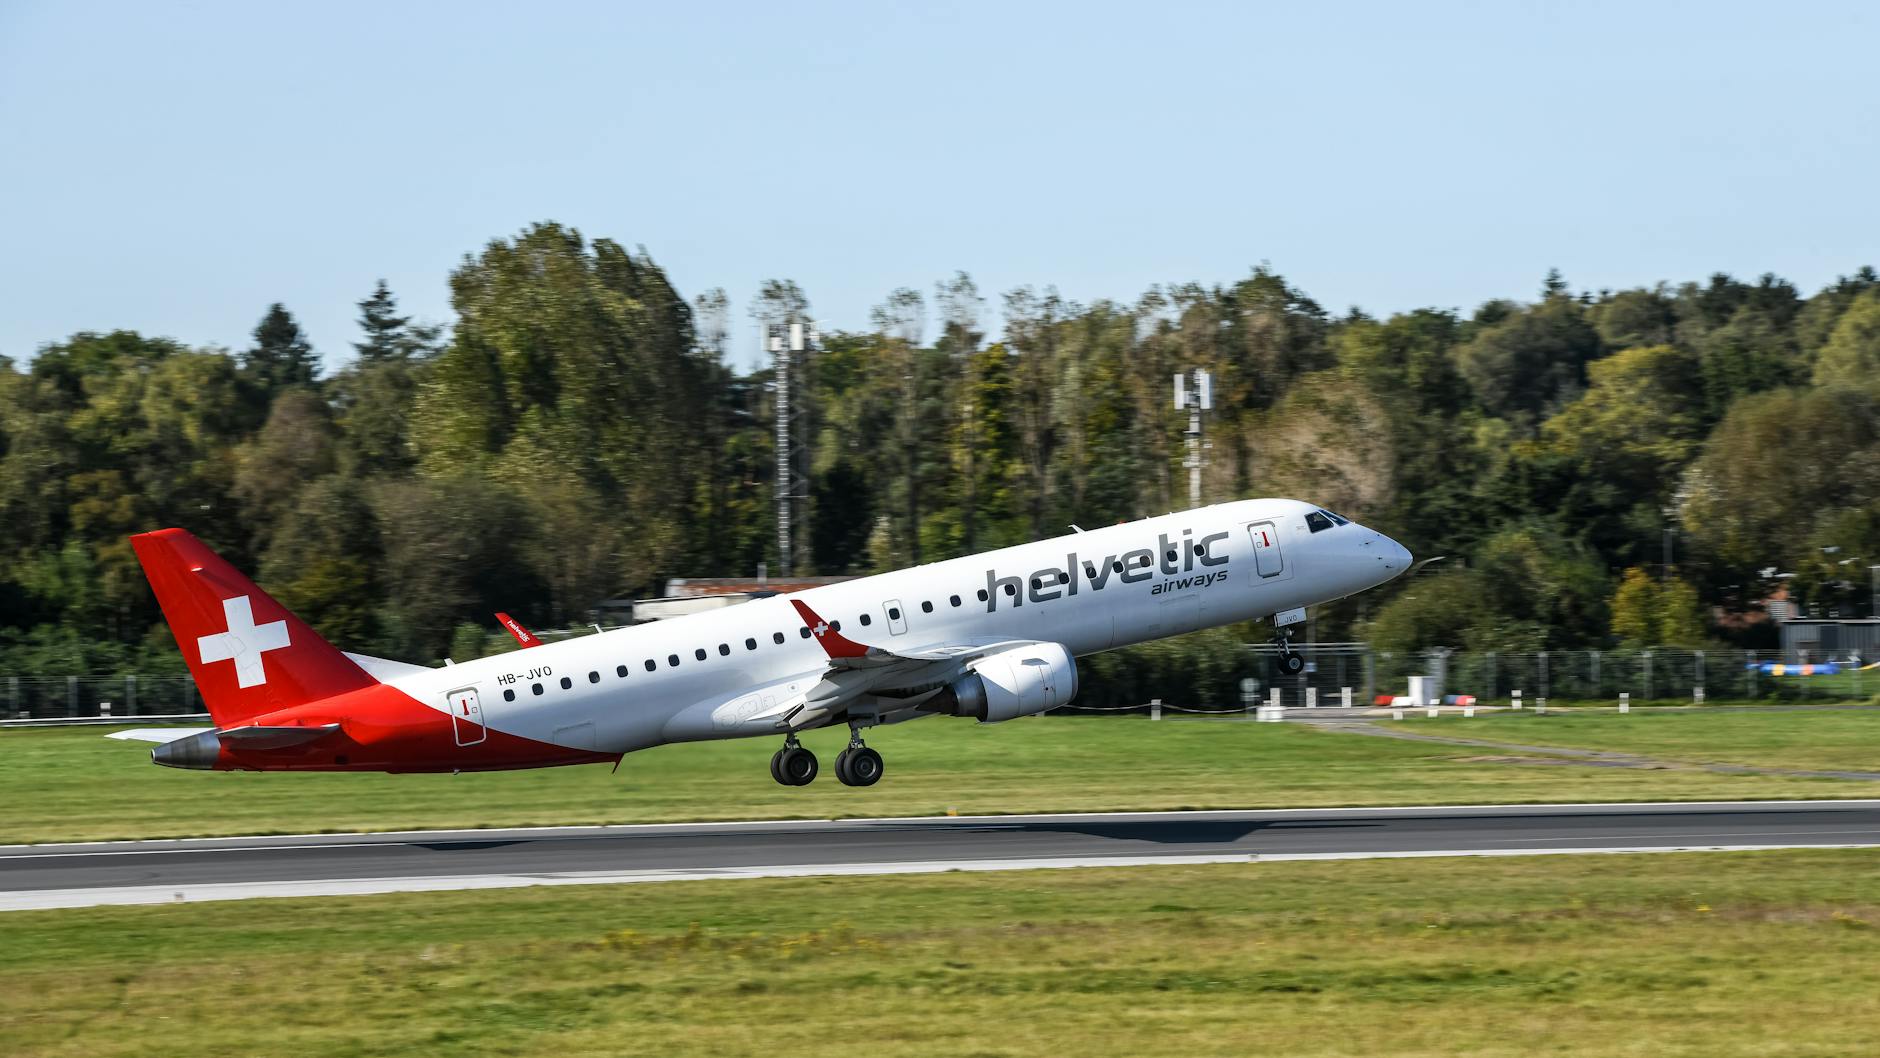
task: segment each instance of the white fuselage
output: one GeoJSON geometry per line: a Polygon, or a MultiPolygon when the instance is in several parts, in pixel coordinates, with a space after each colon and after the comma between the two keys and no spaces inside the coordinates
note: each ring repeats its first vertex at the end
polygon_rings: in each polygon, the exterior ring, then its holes
{"type": "Polygon", "coordinates": [[[452,697],[474,692],[487,727],[534,740],[605,753],[622,753],[670,742],[778,733],[774,717],[825,679],[829,659],[788,600],[798,598],[852,641],[903,655],[937,647],[1019,640],[1057,642],[1078,656],[1200,629],[1274,615],[1353,594],[1403,573],[1411,557],[1397,542],[1355,523],[1313,528],[1306,519],[1315,506],[1285,499],[1255,499],[1215,505],[955,559],[396,677],[388,681],[426,704],[450,713],[452,697]]]}

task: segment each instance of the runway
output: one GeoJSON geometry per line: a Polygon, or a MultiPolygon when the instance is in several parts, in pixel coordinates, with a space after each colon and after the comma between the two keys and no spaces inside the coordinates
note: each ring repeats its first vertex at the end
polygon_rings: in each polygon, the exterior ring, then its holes
{"type": "Polygon", "coordinates": [[[0,910],[459,889],[704,879],[1415,856],[1568,854],[1689,850],[1880,846],[1880,800],[1321,809],[788,821],[314,835],[0,847],[0,910]]]}

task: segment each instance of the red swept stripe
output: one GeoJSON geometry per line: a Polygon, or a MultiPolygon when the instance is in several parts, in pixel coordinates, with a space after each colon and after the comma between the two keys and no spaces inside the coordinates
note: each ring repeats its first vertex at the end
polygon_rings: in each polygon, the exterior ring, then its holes
{"type": "Polygon", "coordinates": [[[868,648],[848,639],[823,620],[802,601],[792,598],[791,602],[806,625],[831,658],[858,658],[866,655],[868,648]]]}

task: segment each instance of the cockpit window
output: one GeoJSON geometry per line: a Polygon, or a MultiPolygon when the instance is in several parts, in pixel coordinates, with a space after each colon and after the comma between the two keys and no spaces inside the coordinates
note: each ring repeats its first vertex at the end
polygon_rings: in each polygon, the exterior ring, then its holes
{"type": "Polygon", "coordinates": [[[1328,517],[1335,525],[1342,526],[1349,524],[1349,520],[1330,511],[1321,509],[1320,512],[1328,517]]]}
{"type": "Polygon", "coordinates": [[[1334,524],[1330,517],[1324,512],[1315,510],[1308,513],[1305,517],[1306,524],[1312,533],[1318,532],[1333,528],[1334,524]]]}

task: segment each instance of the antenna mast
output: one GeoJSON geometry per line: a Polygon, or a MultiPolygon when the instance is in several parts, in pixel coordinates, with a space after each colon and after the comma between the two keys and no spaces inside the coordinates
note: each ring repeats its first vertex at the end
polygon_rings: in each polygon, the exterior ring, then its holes
{"type": "Polygon", "coordinates": [[[1204,369],[1196,368],[1188,372],[1177,373],[1173,376],[1175,408],[1189,411],[1189,424],[1185,434],[1187,454],[1183,465],[1189,470],[1189,499],[1191,508],[1201,506],[1201,486],[1206,447],[1203,440],[1202,411],[1211,409],[1211,373],[1204,369]]]}

